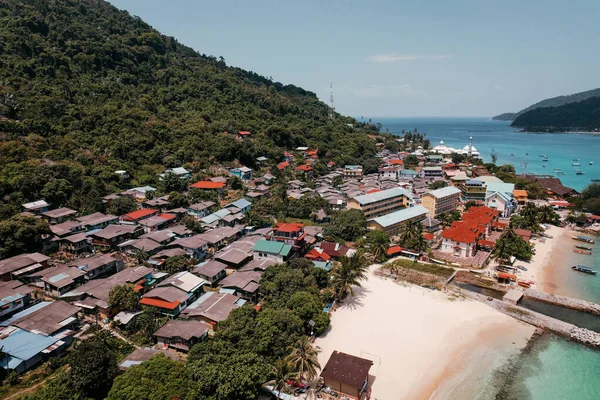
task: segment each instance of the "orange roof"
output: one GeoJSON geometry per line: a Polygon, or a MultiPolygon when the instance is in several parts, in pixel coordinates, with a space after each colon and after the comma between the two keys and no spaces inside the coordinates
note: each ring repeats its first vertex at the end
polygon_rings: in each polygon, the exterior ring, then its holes
{"type": "Polygon", "coordinates": [[[434,239],[434,235],[435,234],[426,232],[422,234],[423,238],[425,238],[427,240],[432,240],[434,239]]]}
{"type": "Polygon", "coordinates": [[[517,189],[513,190],[513,195],[516,197],[527,197],[528,195],[526,190],[520,190],[517,189]]]}
{"type": "Polygon", "coordinates": [[[331,161],[327,164],[330,165],[335,165],[335,162],[331,161]]]}
{"type": "Polygon", "coordinates": [[[157,216],[167,220],[171,220],[176,218],[176,215],[167,213],[164,213],[157,216]]]}
{"type": "Polygon", "coordinates": [[[442,233],[443,238],[455,241],[459,243],[474,243],[479,236],[479,231],[475,231],[464,224],[453,224],[453,226],[444,230],[442,233]]]}
{"type": "Polygon", "coordinates": [[[470,221],[477,222],[483,224],[489,224],[499,215],[499,211],[493,209],[485,206],[478,207],[472,207],[461,217],[465,221],[470,221]]]}
{"type": "Polygon", "coordinates": [[[495,243],[491,241],[487,240],[479,240],[478,243],[479,246],[488,247],[494,247],[495,243]]]}
{"type": "Polygon", "coordinates": [[[396,245],[392,246],[387,250],[387,255],[389,256],[400,253],[402,250],[402,248],[400,246],[396,245]]]}
{"type": "Polygon", "coordinates": [[[300,232],[304,226],[303,224],[293,223],[278,223],[274,229],[273,228],[274,231],[283,232],[300,232]]]}
{"type": "Polygon", "coordinates": [[[315,249],[310,250],[305,256],[305,258],[310,259],[321,259],[325,261],[328,261],[331,257],[330,255],[322,251],[320,252],[315,249]]]}
{"type": "Polygon", "coordinates": [[[252,134],[248,131],[241,131],[240,130],[239,135],[250,135],[252,134]]]}
{"type": "Polygon", "coordinates": [[[382,190],[380,189],[372,189],[368,191],[365,193],[368,194],[379,192],[382,190]]]}
{"type": "Polygon", "coordinates": [[[301,165],[297,167],[296,166],[296,170],[303,171],[311,171],[313,168],[311,166],[307,165],[301,165]]]}
{"type": "Polygon", "coordinates": [[[179,301],[175,301],[171,302],[166,301],[152,298],[143,298],[138,302],[143,305],[153,306],[166,309],[175,309],[180,303],[179,301]]]}
{"type": "Polygon", "coordinates": [[[191,185],[190,187],[194,188],[203,189],[220,189],[224,187],[226,183],[207,181],[200,181],[191,185]]]}
{"type": "Polygon", "coordinates": [[[307,155],[313,156],[311,155],[316,155],[318,150],[311,150],[307,152],[307,155]]]}
{"type": "Polygon", "coordinates": [[[393,159],[389,161],[390,165],[403,165],[403,161],[399,159],[393,159]]]}
{"type": "Polygon", "coordinates": [[[498,222],[500,221],[496,221],[492,223],[492,225],[493,227],[502,228],[506,227],[507,225],[506,223],[498,222]]]}
{"type": "Polygon", "coordinates": [[[127,220],[137,220],[157,213],[157,210],[151,209],[141,209],[122,215],[121,218],[127,220]]]}
{"type": "Polygon", "coordinates": [[[290,153],[286,151],[284,151],[284,156],[287,157],[293,156],[292,153],[290,153]]]}

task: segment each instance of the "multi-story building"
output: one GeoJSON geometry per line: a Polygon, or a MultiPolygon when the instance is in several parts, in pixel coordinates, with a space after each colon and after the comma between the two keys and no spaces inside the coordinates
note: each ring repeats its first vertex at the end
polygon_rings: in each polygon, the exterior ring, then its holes
{"type": "Polygon", "coordinates": [[[441,166],[426,166],[421,169],[421,177],[426,178],[442,177],[442,173],[443,171],[441,166]]]}
{"type": "Polygon", "coordinates": [[[462,190],[463,196],[466,201],[474,200],[476,201],[478,200],[484,202],[486,197],[486,185],[484,181],[471,179],[466,181],[462,186],[462,190]]]}
{"type": "Polygon", "coordinates": [[[371,219],[367,221],[367,227],[371,230],[379,230],[383,231],[389,235],[396,235],[401,232],[405,224],[411,221],[417,221],[419,222],[425,219],[428,211],[425,207],[419,205],[412,207],[399,210],[392,213],[371,219]]]}
{"type": "Polygon", "coordinates": [[[435,218],[444,213],[454,211],[457,207],[460,201],[461,194],[461,190],[453,186],[449,186],[426,193],[422,195],[421,203],[428,211],[428,216],[435,218]]]}
{"type": "Polygon", "coordinates": [[[362,177],[363,173],[363,169],[362,166],[358,165],[346,165],[344,169],[343,176],[345,178],[354,178],[358,179],[362,177]]]}
{"type": "Polygon", "coordinates": [[[393,188],[389,189],[368,194],[357,196],[349,200],[347,204],[347,208],[359,209],[363,211],[367,219],[378,217],[408,207],[412,202],[412,197],[408,191],[402,188],[393,188]]]}

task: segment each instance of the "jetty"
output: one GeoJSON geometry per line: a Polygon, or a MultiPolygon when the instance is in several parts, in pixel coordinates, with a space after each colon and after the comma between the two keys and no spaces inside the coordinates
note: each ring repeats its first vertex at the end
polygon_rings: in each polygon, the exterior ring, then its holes
{"type": "Polygon", "coordinates": [[[474,292],[457,288],[452,288],[467,297],[484,303],[509,316],[534,326],[548,331],[565,338],[596,349],[600,348],[600,333],[579,327],[573,324],[559,320],[506,301],[500,300],[474,292]]]}

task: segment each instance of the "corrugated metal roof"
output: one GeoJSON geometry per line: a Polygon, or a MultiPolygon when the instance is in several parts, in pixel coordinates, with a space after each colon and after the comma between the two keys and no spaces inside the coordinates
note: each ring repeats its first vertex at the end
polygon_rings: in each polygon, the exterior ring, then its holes
{"type": "Polygon", "coordinates": [[[9,336],[2,340],[0,340],[0,348],[10,356],[0,361],[0,366],[6,368],[7,364],[9,368],[14,368],[22,362],[30,359],[58,341],[58,339],[51,336],[40,335],[16,328],[9,336]]]}
{"type": "Polygon", "coordinates": [[[460,194],[461,190],[453,186],[449,186],[440,189],[429,191],[431,192],[425,193],[431,195],[437,198],[441,198],[455,194],[460,194]]]}
{"type": "Polygon", "coordinates": [[[424,218],[428,211],[426,208],[420,205],[400,210],[386,215],[371,219],[371,221],[375,222],[383,227],[387,227],[422,215],[424,218]]]}
{"type": "Polygon", "coordinates": [[[354,199],[362,205],[365,205],[384,200],[396,197],[401,196],[411,197],[406,189],[400,188],[393,188],[369,194],[357,196],[354,199]]]}

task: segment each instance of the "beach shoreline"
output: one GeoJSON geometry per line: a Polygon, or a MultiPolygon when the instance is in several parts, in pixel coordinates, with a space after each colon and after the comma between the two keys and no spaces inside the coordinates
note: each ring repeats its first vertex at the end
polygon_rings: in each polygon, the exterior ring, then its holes
{"type": "Polygon", "coordinates": [[[465,398],[481,398],[481,393],[487,389],[493,377],[493,372],[518,356],[535,331],[534,327],[511,318],[484,304],[449,294],[395,281],[373,274],[380,266],[375,264],[369,269],[368,279],[356,292],[357,296],[349,299],[332,314],[330,328],[326,334],[316,339],[315,344],[321,348],[319,360],[323,366],[334,350],[373,360],[374,364],[370,373],[374,378],[372,389],[372,398],[382,399],[465,398]]]}
{"type": "Polygon", "coordinates": [[[547,287],[546,281],[550,276],[547,272],[547,268],[548,262],[552,259],[555,249],[564,236],[566,229],[555,226],[551,226],[544,232],[552,238],[544,238],[538,237],[531,240],[535,245],[535,253],[529,262],[518,262],[519,265],[523,264],[527,269],[527,271],[520,271],[520,279],[530,280],[534,282],[533,289],[541,291],[547,291],[547,287]]]}

